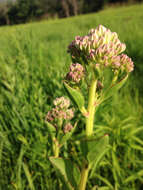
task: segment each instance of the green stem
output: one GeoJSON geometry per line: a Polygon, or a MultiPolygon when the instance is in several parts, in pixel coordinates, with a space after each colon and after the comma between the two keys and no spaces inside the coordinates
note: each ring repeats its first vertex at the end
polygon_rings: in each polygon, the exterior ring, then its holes
{"type": "MultiPolygon", "coordinates": [[[[92,80],[91,85],[89,89],[89,93],[88,106],[87,110],[88,112],[88,116],[86,118],[86,136],[88,137],[92,135],[93,133],[93,128],[94,120],[95,110],[96,104],[95,106],[96,96],[96,92],[97,80],[92,80]]],[[[86,185],[88,178],[89,166],[87,164],[83,163],[83,167],[81,173],[81,177],[78,190],[84,190],[86,189],[86,185]]]]}
{"type": "Polygon", "coordinates": [[[81,190],[85,190],[88,177],[88,173],[89,169],[87,165],[84,164],[81,174],[81,178],[79,186],[79,188],[77,189],[81,190]]]}
{"type": "Polygon", "coordinates": [[[54,138],[53,141],[54,145],[53,143],[53,149],[54,155],[55,157],[59,157],[59,144],[56,138],[54,138]]]}
{"type": "Polygon", "coordinates": [[[58,129],[56,139],[54,136],[53,141],[53,152],[55,157],[59,157],[60,148],[59,145],[59,139],[60,131],[62,127],[63,121],[63,119],[59,119],[58,122],[58,129]]]}
{"type": "Polygon", "coordinates": [[[88,110],[87,108],[88,113],[88,117],[86,119],[86,136],[91,136],[93,132],[93,125],[94,121],[95,109],[96,106],[95,105],[96,101],[95,103],[96,99],[96,90],[97,80],[93,80],[91,83],[91,85],[89,89],[89,93],[88,106],[88,110]]]}

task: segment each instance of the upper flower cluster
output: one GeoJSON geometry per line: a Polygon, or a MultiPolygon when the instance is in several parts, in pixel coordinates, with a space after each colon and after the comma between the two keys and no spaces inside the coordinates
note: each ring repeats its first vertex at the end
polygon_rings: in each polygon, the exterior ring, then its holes
{"type": "Polygon", "coordinates": [[[88,35],[82,37],[78,36],[74,38],[76,39],[69,45],[68,50],[68,51],[71,55],[74,61],[78,61],[82,59],[83,60],[87,62],[85,63],[89,63],[93,62],[97,64],[100,64],[100,66],[109,66],[113,69],[118,69],[122,68],[122,71],[131,72],[133,69],[133,63],[131,59],[126,55],[126,59],[124,54],[120,54],[126,49],[126,46],[123,42],[122,44],[118,38],[118,37],[117,33],[113,32],[101,25],[100,25],[95,29],[91,29],[88,34],[88,35]]]}

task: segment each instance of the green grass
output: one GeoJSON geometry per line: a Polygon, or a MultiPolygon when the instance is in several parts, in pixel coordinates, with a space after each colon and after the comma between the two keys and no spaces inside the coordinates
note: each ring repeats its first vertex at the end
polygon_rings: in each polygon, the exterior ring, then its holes
{"type": "Polygon", "coordinates": [[[44,122],[45,116],[50,107],[54,98],[63,95],[64,91],[62,84],[62,79],[70,63],[70,56],[66,53],[68,44],[73,40],[75,35],[83,35],[87,33],[90,28],[94,28],[101,24],[118,33],[121,40],[126,43],[127,47],[126,52],[133,60],[135,64],[135,70],[129,78],[128,82],[118,94],[99,109],[96,118],[96,123],[95,128],[97,135],[101,135],[107,132],[110,136],[110,142],[111,148],[105,159],[101,163],[97,173],[89,180],[87,190],[95,189],[96,185],[105,187],[104,189],[113,190],[141,190],[143,186],[143,120],[142,116],[143,112],[142,102],[143,90],[142,86],[143,80],[142,76],[143,72],[143,4],[113,9],[108,9],[95,14],[83,15],[67,19],[40,22],[14,26],[0,27],[0,190],[35,190],[54,190],[61,189],[53,168],[49,163],[48,158],[51,154],[50,143],[48,137],[48,132],[44,122]]]}

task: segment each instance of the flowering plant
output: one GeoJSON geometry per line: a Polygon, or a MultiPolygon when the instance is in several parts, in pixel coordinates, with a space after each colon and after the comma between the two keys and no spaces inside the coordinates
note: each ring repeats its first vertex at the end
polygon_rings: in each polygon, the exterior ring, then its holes
{"type": "Polygon", "coordinates": [[[121,88],[127,79],[129,74],[134,69],[134,65],[131,59],[127,55],[122,53],[126,48],[125,44],[120,42],[117,33],[113,32],[101,25],[100,25],[95,29],[91,29],[87,35],[82,37],[80,36],[75,37],[75,39],[68,47],[68,52],[71,55],[72,61],[69,71],[66,75],[64,81],[64,86],[70,98],[74,102],[84,118],[85,124],[85,131],[83,128],[82,137],[78,139],[78,143],[80,146],[82,158],[79,166],[72,160],[59,157],[61,147],[70,139],[76,128],[77,123],[73,126],[70,122],[74,115],[72,108],[69,108],[70,104],[70,100],[64,97],[58,98],[54,101],[54,108],[48,112],[46,118],[47,124],[53,143],[53,151],[54,157],[50,157],[50,160],[60,175],[60,177],[63,182],[62,189],[79,190],[85,190],[89,174],[91,175],[94,173],[99,162],[108,150],[109,138],[107,134],[97,139],[94,130],[94,119],[96,111],[100,104],[109,98],[121,88]],[[87,91],[86,95],[83,93],[83,89],[87,91]]]}

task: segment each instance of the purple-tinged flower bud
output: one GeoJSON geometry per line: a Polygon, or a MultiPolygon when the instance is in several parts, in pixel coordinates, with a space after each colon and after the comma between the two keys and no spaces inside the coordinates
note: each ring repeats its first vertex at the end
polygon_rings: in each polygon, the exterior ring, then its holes
{"type": "Polygon", "coordinates": [[[103,61],[101,62],[103,62],[105,67],[109,66],[110,62],[109,64],[109,57],[105,55],[102,59],[103,61]]]}
{"type": "Polygon", "coordinates": [[[120,44],[117,44],[116,49],[116,54],[120,54],[122,52],[126,49],[126,45],[122,43],[118,43],[120,44]]]}
{"type": "Polygon", "coordinates": [[[59,114],[59,110],[57,106],[56,108],[54,108],[51,110],[53,118],[57,118],[55,119],[60,118],[59,114]]]}
{"type": "Polygon", "coordinates": [[[65,119],[66,121],[67,116],[65,111],[64,110],[60,110],[59,109],[57,118],[60,119],[65,119]]]}
{"type": "Polygon", "coordinates": [[[121,52],[120,53],[124,51],[125,51],[126,47],[127,46],[123,43],[121,43],[121,52]]]}
{"type": "Polygon", "coordinates": [[[121,54],[120,57],[120,61],[124,64],[128,58],[129,57],[125,54],[121,54]]]}
{"type": "Polygon", "coordinates": [[[52,113],[52,111],[48,111],[48,112],[46,116],[45,121],[46,121],[50,122],[54,120],[52,113]]]}
{"type": "Polygon", "coordinates": [[[75,39],[75,40],[80,41],[81,37],[80,36],[76,36],[75,39]]]}
{"type": "Polygon", "coordinates": [[[117,38],[118,40],[118,36],[116,32],[112,32],[111,41],[114,43],[117,38]]]}
{"type": "MultiPolygon", "coordinates": [[[[92,40],[91,41],[91,49],[95,49],[97,45],[97,41],[98,40],[94,39],[92,40]]],[[[90,50],[90,49],[89,48],[89,50],[90,50]]]]}
{"type": "Polygon", "coordinates": [[[97,89],[98,91],[103,89],[104,87],[104,86],[101,81],[98,80],[97,83],[97,89]]]}
{"type": "Polygon", "coordinates": [[[74,117],[74,113],[73,109],[67,109],[66,114],[66,119],[70,120],[74,117]]]}
{"type": "Polygon", "coordinates": [[[56,119],[66,119],[66,115],[67,116],[65,111],[60,109],[58,108],[60,107],[55,107],[57,108],[54,108],[50,111],[48,113],[50,112],[50,114],[47,114],[46,119],[47,121],[52,122],[56,119]]]}
{"type": "Polygon", "coordinates": [[[90,29],[89,34],[91,34],[95,33],[95,29],[90,29]]]}
{"type": "Polygon", "coordinates": [[[120,57],[121,66],[121,70],[125,70],[128,74],[128,72],[132,72],[134,69],[134,64],[132,60],[131,61],[131,57],[130,59],[126,54],[121,54],[120,57]]]}
{"type": "Polygon", "coordinates": [[[98,62],[96,65],[95,63],[95,68],[98,68],[96,69],[100,68],[100,64],[98,62]]]}
{"type": "Polygon", "coordinates": [[[80,50],[84,49],[83,48],[83,42],[81,41],[80,40],[79,45],[80,50]]]}
{"type": "Polygon", "coordinates": [[[96,43],[96,46],[99,47],[103,45],[104,45],[104,38],[103,37],[99,37],[99,38],[96,43]]]}
{"type": "Polygon", "coordinates": [[[112,65],[113,67],[118,68],[119,68],[121,64],[119,63],[121,62],[113,62],[112,65]]]}
{"type": "Polygon", "coordinates": [[[134,64],[130,59],[130,63],[129,61],[128,64],[127,63],[126,68],[128,72],[132,72],[134,69],[134,64]]]}
{"type": "Polygon", "coordinates": [[[101,57],[102,55],[103,50],[104,52],[103,48],[105,47],[101,48],[103,47],[99,47],[96,51],[95,53],[97,57],[101,57]]]}
{"type": "Polygon", "coordinates": [[[87,43],[89,39],[89,36],[84,36],[83,39],[83,43],[87,43]]]}
{"type": "Polygon", "coordinates": [[[91,41],[87,42],[87,51],[89,52],[91,48],[91,42],[89,42],[91,41]]]}
{"type": "Polygon", "coordinates": [[[67,123],[64,127],[63,131],[64,131],[65,134],[71,131],[73,127],[70,123],[67,123]]]}
{"type": "Polygon", "coordinates": [[[89,56],[91,60],[95,60],[95,50],[93,49],[92,48],[89,52],[89,56]]]}
{"type": "Polygon", "coordinates": [[[97,27],[98,34],[100,35],[100,36],[108,30],[104,27],[105,26],[100,25],[97,27]]]}
{"type": "Polygon", "coordinates": [[[109,48],[108,56],[111,57],[117,54],[114,53],[116,52],[114,48],[110,49],[109,48]]]}
{"type": "Polygon", "coordinates": [[[111,63],[112,69],[116,69],[116,70],[120,68],[121,65],[120,60],[120,56],[112,56],[110,62],[111,60],[111,63]]]}

